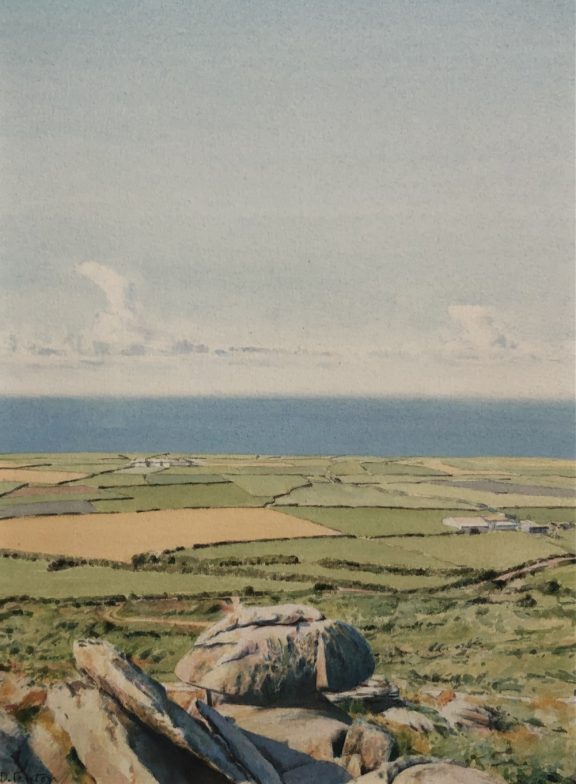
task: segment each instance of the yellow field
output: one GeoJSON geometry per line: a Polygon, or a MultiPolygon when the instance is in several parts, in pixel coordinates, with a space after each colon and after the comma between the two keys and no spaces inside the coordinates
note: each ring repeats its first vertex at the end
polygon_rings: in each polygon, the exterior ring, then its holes
{"type": "Polygon", "coordinates": [[[61,471],[8,468],[0,467],[0,481],[18,482],[36,484],[43,484],[54,485],[63,482],[75,480],[86,477],[87,473],[79,473],[75,472],[61,471]]]}
{"type": "Polygon", "coordinates": [[[107,514],[66,515],[0,520],[0,548],[4,549],[129,562],[132,556],[138,553],[159,551],[176,547],[232,541],[254,541],[258,540],[343,535],[324,526],[268,509],[248,508],[222,508],[218,509],[193,509],[107,514]]]}

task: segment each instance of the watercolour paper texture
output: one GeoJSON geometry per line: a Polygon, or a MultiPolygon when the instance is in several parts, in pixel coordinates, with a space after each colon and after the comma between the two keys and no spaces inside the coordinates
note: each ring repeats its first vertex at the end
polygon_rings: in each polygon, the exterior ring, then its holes
{"type": "Polygon", "coordinates": [[[190,0],[1,0],[2,237],[0,318],[0,781],[99,784],[338,784],[350,782],[409,784],[566,784],[574,780],[576,716],[574,650],[576,479],[573,97],[574,8],[567,0],[190,0]]]}

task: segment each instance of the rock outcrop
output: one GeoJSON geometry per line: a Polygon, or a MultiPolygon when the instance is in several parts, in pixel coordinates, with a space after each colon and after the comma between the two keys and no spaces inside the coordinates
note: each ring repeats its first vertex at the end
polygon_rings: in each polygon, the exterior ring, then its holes
{"type": "MultiPolygon", "coordinates": [[[[226,780],[241,784],[247,781],[259,781],[258,776],[252,776],[253,771],[243,769],[228,748],[225,739],[215,737],[206,727],[177,705],[169,700],[163,687],[144,673],[108,643],[103,641],[81,641],[74,644],[74,651],[77,667],[102,691],[116,700],[128,715],[136,719],[147,728],[171,743],[175,747],[184,751],[224,776],[226,780]]],[[[256,761],[262,755],[253,747],[253,754],[256,761]]]]}
{"type": "Polygon", "coordinates": [[[56,687],[49,694],[48,706],[59,726],[63,728],[70,738],[78,758],[96,782],[114,781],[118,784],[129,784],[136,781],[145,784],[173,781],[179,784],[186,780],[181,777],[177,760],[173,757],[167,766],[160,751],[158,739],[144,728],[140,727],[122,711],[112,698],[81,682],[77,682],[56,687]],[[145,747],[150,759],[144,759],[142,752],[145,747]]]}
{"type": "Polygon", "coordinates": [[[282,784],[280,776],[272,765],[258,750],[245,734],[231,721],[201,701],[197,701],[197,707],[198,711],[218,737],[222,738],[230,750],[234,758],[240,762],[243,768],[249,772],[256,782],[260,784],[282,784]]]}
{"type": "Polygon", "coordinates": [[[353,704],[373,713],[381,712],[393,707],[403,705],[398,688],[381,677],[374,676],[359,684],[353,688],[345,691],[324,691],[324,696],[335,705],[346,705],[353,704]]]}
{"type": "Polygon", "coordinates": [[[354,780],[360,784],[506,784],[498,777],[493,777],[480,771],[462,766],[454,762],[421,757],[403,757],[393,762],[386,763],[376,770],[362,776],[354,780]]]}
{"type": "Polygon", "coordinates": [[[176,675],[185,682],[224,694],[239,701],[262,705],[297,704],[323,690],[340,691],[352,688],[371,676],[374,669],[374,659],[367,641],[354,627],[340,621],[327,620],[317,609],[296,605],[283,605],[278,607],[258,608],[238,606],[228,616],[200,636],[191,650],[176,666],[176,675]]]}
{"type": "Polygon", "coordinates": [[[489,729],[494,726],[498,718],[498,713],[494,710],[483,704],[480,700],[465,694],[459,693],[455,693],[453,698],[440,708],[439,713],[453,729],[489,729]]]}
{"type": "Polygon", "coordinates": [[[348,731],[342,751],[342,759],[348,770],[357,776],[375,770],[390,760],[393,754],[397,752],[397,745],[393,736],[384,729],[369,722],[361,719],[356,719],[348,731]]]}
{"type": "Polygon", "coordinates": [[[329,704],[318,702],[316,706],[307,705],[302,707],[290,706],[276,707],[256,706],[234,703],[221,703],[217,709],[224,715],[232,718],[245,732],[264,737],[278,745],[309,756],[317,760],[331,761],[340,756],[351,721],[348,715],[329,704]]]}
{"type": "Polygon", "coordinates": [[[434,731],[435,727],[433,721],[428,717],[419,711],[403,707],[392,707],[382,712],[381,715],[386,721],[396,725],[405,726],[417,732],[430,733],[434,731]]]}
{"type": "MultiPolygon", "coordinates": [[[[199,637],[193,649],[177,664],[177,673],[184,682],[163,687],[105,640],[80,640],[72,646],[79,677],[53,686],[47,692],[22,678],[3,677],[0,687],[0,741],[0,771],[25,784],[283,784],[347,784],[353,780],[367,784],[499,784],[489,775],[442,760],[420,757],[399,757],[394,731],[362,719],[353,720],[337,704],[345,705],[353,694],[364,695],[373,706],[400,702],[396,689],[381,679],[370,679],[375,664],[366,639],[350,625],[327,619],[317,610],[296,604],[265,608],[235,607],[232,613],[199,637]],[[27,732],[15,721],[18,716],[33,719],[27,732]]],[[[395,706],[381,715],[392,724],[406,724],[421,731],[430,731],[423,714],[395,706]]],[[[450,706],[455,724],[468,720],[471,708],[452,693],[436,706],[443,711],[450,706]]],[[[483,725],[476,718],[470,725],[483,725]]]]}

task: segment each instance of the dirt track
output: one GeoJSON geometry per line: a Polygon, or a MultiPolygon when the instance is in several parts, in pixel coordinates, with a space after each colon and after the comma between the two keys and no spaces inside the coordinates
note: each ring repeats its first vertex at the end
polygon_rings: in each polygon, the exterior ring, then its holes
{"type": "Polygon", "coordinates": [[[202,621],[186,620],[178,618],[157,616],[124,616],[120,614],[121,607],[114,607],[101,610],[99,614],[102,620],[121,626],[133,624],[152,623],[156,625],[175,627],[181,627],[192,630],[203,629],[213,625],[214,621],[202,621]]]}
{"type": "Polygon", "coordinates": [[[576,563],[576,556],[567,554],[566,556],[558,556],[546,559],[530,565],[509,571],[500,575],[493,580],[496,582],[508,582],[514,579],[537,571],[541,571],[572,563],[576,563]]]}

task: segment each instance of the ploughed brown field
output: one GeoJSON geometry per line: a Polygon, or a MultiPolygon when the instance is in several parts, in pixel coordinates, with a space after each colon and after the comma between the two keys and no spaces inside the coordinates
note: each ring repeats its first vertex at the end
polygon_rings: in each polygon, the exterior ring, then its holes
{"type": "Polygon", "coordinates": [[[268,509],[250,508],[223,508],[219,509],[190,509],[104,514],[64,515],[0,520],[0,548],[19,551],[129,562],[134,554],[159,551],[180,546],[190,547],[196,544],[211,544],[229,541],[254,541],[268,539],[294,538],[343,535],[324,526],[268,509]]]}

